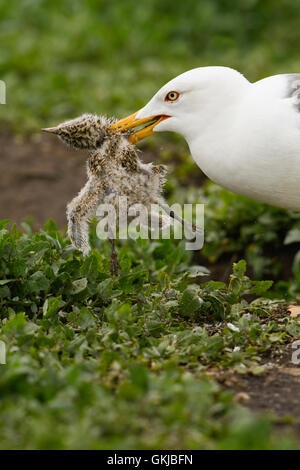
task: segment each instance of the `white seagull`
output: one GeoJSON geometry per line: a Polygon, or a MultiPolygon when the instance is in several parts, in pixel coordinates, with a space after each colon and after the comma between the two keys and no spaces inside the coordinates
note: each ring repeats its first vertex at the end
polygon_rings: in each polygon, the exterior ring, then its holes
{"type": "Polygon", "coordinates": [[[172,131],[182,135],[188,143],[193,158],[197,164],[208,177],[218,184],[233,192],[274,205],[288,209],[300,210],[300,74],[294,73],[277,75],[252,83],[236,70],[226,67],[212,66],[198,68],[185,72],[164,85],[141,110],[111,126],[125,131],[146,124],[146,126],[131,135],[130,140],[134,143],[155,132],[172,131]]]}

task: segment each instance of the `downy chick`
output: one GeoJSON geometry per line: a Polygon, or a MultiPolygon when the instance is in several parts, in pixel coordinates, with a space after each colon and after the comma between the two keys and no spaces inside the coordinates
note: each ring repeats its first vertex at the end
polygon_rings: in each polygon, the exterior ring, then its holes
{"type": "MultiPolygon", "coordinates": [[[[95,215],[99,204],[112,204],[117,212],[117,221],[119,214],[119,196],[127,196],[127,208],[135,204],[143,204],[147,209],[150,217],[151,211],[151,204],[159,204],[168,214],[168,207],[163,198],[162,193],[167,168],[161,165],[145,164],[138,158],[137,149],[128,140],[126,135],[108,130],[115,120],[100,116],[85,114],[80,117],[61,124],[54,128],[43,129],[44,131],[56,134],[67,144],[76,149],[86,149],[90,150],[87,166],[88,181],[78,194],[67,206],[68,233],[73,245],[86,256],[90,250],[88,235],[88,220],[95,215]]],[[[111,271],[116,272],[119,266],[114,247],[113,237],[111,235],[110,239],[112,247],[111,271]]],[[[170,224],[173,213],[169,211],[168,217],[152,213],[152,217],[159,216],[159,226],[165,226],[170,224]]]]}

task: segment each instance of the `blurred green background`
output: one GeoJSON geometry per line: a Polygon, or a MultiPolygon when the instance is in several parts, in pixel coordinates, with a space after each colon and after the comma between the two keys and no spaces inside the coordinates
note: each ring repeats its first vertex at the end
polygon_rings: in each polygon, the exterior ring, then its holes
{"type": "Polygon", "coordinates": [[[191,68],[207,65],[224,65],[236,68],[254,81],[271,74],[300,70],[298,47],[300,35],[299,21],[300,13],[300,3],[293,0],[218,0],[188,0],[180,3],[170,0],[152,0],[141,2],[133,0],[87,0],[83,2],[78,0],[22,0],[0,0],[0,78],[6,81],[8,106],[0,108],[0,118],[3,124],[9,124],[20,132],[31,131],[41,127],[41,123],[49,124],[83,112],[107,113],[122,116],[142,106],[160,86],[176,75],[191,68]]]}

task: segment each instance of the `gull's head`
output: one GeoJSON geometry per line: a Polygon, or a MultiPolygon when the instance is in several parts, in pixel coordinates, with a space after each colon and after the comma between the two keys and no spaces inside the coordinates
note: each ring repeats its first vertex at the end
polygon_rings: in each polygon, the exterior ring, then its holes
{"type": "Polygon", "coordinates": [[[162,87],[142,109],[128,117],[114,124],[112,128],[124,131],[141,126],[145,126],[132,134],[129,140],[134,143],[155,132],[168,131],[179,133],[189,141],[209,125],[212,125],[215,117],[222,113],[222,109],[230,108],[231,104],[238,98],[249,82],[237,71],[227,67],[212,67],[195,68],[178,76],[162,87]]]}

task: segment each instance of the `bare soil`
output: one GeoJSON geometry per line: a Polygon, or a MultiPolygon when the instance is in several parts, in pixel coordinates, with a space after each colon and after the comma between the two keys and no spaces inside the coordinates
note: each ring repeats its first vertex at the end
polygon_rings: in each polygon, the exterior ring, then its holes
{"type": "Polygon", "coordinates": [[[248,407],[255,412],[267,412],[272,416],[277,424],[279,430],[292,429],[300,439],[300,365],[292,363],[292,355],[293,351],[291,343],[277,350],[272,351],[272,354],[266,357],[263,362],[266,367],[265,371],[258,375],[248,374],[242,375],[230,370],[216,372],[216,379],[223,385],[234,392],[234,399],[238,402],[248,407]]]}
{"type": "Polygon", "coordinates": [[[17,140],[9,135],[0,135],[0,172],[2,176],[0,182],[1,199],[0,210],[0,219],[7,218],[19,225],[28,215],[34,219],[34,228],[38,229],[50,218],[55,219],[59,227],[63,228],[66,224],[65,213],[66,205],[81,188],[85,180],[85,165],[86,155],[82,152],[77,152],[68,148],[52,136],[38,136],[29,140],[17,140]]]}

